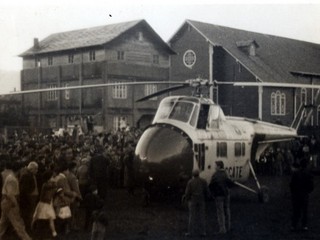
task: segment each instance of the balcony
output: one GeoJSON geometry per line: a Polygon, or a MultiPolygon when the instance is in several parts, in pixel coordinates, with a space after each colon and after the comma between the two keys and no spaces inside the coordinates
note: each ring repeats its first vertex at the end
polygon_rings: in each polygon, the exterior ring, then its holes
{"type": "MultiPolygon", "coordinates": [[[[131,64],[120,62],[114,62],[110,63],[102,62],[91,62],[89,63],[83,63],[82,68],[82,73],[83,79],[98,78],[102,78],[104,67],[106,70],[106,74],[110,76],[116,76],[126,78],[134,78],[146,80],[167,80],[169,77],[169,68],[131,64]]],[[[37,83],[40,76],[41,78],[41,82],[56,82],[60,79],[62,81],[66,81],[70,80],[79,79],[80,71],[80,64],[69,64],[71,65],[53,66],[40,68],[28,69],[21,70],[22,82],[23,85],[28,84],[37,83]]]]}

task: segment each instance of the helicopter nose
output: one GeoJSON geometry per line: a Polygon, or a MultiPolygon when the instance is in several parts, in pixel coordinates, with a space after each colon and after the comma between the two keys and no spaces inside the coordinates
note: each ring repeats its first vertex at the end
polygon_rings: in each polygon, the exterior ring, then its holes
{"type": "Polygon", "coordinates": [[[155,125],[148,128],[141,137],[137,145],[135,154],[140,161],[140,172],[146,174],[145,179],[151,181],[170,187],[177,184],[184,178],[189,178],[191,175],[193,164],[193,160],[192,141],[184,132],[177,128],[170,125],[155,125]]]}

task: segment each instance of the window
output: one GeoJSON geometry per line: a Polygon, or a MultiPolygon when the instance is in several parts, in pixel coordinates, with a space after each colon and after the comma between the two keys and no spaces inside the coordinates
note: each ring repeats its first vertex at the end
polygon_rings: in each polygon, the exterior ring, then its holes
{"type": "Polygon", "coordinates": [[[306,88],[302,88],[301,91],[301,103],[305,105],[307,104],[307,92],[306,88]]]}
{"type": "Polygon", "coordinates": [[[194,51],[192,50],[188,50],[184,53],[183,58],[183,62],[185,66],[191,69],[195,63],[196,61],[196,55],[194,51]]]}
{"type": "MultiPolygon", "coordinates": [[[[145,86],[144,92],[145,96],[147,96],[157,92],[157,85],[152,84],[148,84],[146,85],[145,86]]],[[[157,100],[157,97],[152,97],[154,98],[150,98],[149,100],[157,100]]]]}
{"type": "MultiPolygon", "coordinates": [[[[70,90],[68,89],[66,90],[64,90],[64,96],[65,100],[70,100],[70,90]]],[[[70,84],[67,83],[63,84],[63,87],[69,87],[69,85],[70,84]]]]}
{"type": "Polygon", "coordinates": [[[153,55],[153,64],[159,64],[159,55],[153,55]]]}
{"type": "Polygon", "coordinates": [[[227,143],[225,142],[217,142],[217,154],[216,152],[217,157],[227,157],[227,143]]]}
{"type": "Polygon", "coordinates": [[[139,41],[143,41],[143,32],[138,32],[138,33],[137,37],[139,41]]]}
{"type": "Polygon", "coordinates": [[[117,54],[117,60],[124,60],[124,51],[118,51],[117,54]]]}
{"type": "Polygon", "coordinates": [[[74,54],[69,54],[68,59],[68,63],[72,64],[73,62],[74,64],[74,54]]]}
{"type": "Polygon", "coordinates": [[[52,66],[53,64],[53,58],[54,57],[50,56],[48,58],[48,66],[52,66]]]}
{"type": "Polygon", "coordinates": [[[41,67],[41,59],[39,57],[35,57],[35,67],[41,67]]]}
{"type": "Polygon", "coordinates": [[[89,60],[91,61],[95,61],[96,60],[95,56],[96,58],[95,54],[95,50],[90,50],[89,55],[89,60]]]}
{"type": "MultiPolygon", "coordinates": [[[[47,92],[47,100],[49,101],[53,101],[57,100],[57,92],[56,90],[52,90],[52,91],[47,92]]],[[[53,89],[57,88],[57,84],[49,84],[49,88],[52,89],[53,89]]]]}
{"type": "Polygon", "coordinates": [[[113,119],[113,129],[116,130],[120,130],[126,127],[127,125],[127,117],[123,116],[115,116],[113,119]]]}
{"type": "Polygon", "coordinates": [[[194,107],[194,104],[189,102],[177,102],[174,107],[170,114],[169,118],[175,120],[176,120],[184,122],[188,122],[189,120],[194,107]]]}
{"type": "Polygon", "coordinates": [[[236,142],[235,145],[235,157],[245,156],[245,143],[236,142]]]}
{"type": "Polygon", "coordinates": [[[239,61],[238,63],[238,72],[241,73],[242,73],[242,68],[243,68],[241,63],[239,61]]]}
{"type": "Polygon", "coordinates": [[[199,170],[203,170],[202,171],[205,169],[205,144],[203,143],[201,144],[194,144],[194,154],[199,167],[199,170]]]}
{"type": "Polygon", "coordinates": [[[272,92],[271,97],[271,115],[285,115],[286,113],[286,97],[285,93],[281,93],[280,91],[275,91],[277,92],[272,92]]]}
{"type": "Polygon", "coordinates": [[[120,85],[113,86],[112,89],[112,95],[114,99],[126,99],[127,97],[127,86],[120,83],[118,84],[120,85]]]}

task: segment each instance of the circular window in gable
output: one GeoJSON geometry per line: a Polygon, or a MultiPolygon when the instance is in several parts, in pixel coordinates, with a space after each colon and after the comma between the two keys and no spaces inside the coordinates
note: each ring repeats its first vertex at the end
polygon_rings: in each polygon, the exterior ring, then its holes
{"type": "Polygon", "coordinates": [[[191,68],[192,68],[196,61],[196,55],[194,51],[192,50],[188,50],[184,53],[183,58],[183,62],[186,67],[191,68]]]}

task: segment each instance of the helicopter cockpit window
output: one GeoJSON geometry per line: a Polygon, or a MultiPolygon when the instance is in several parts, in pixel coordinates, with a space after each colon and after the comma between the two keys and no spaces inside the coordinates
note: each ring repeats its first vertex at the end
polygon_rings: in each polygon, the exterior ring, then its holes
{"type": "Polygon", "coordinates": [[[198,120],[197,124],[197,128],[200,129],[206,129],[208,121],[208,117],[209,109],[210,105],[202,104],[200,108],[198,120]]]}
{"type": "Polygon", "coordinates": [[[220,107],[221,106],[216,105],[212,105],[210,106],[209,117],[209,128],[212,129],[219,128],[219,125],[222,120],[225,120],[225,117],[223,112],[220,107]]]}
{"type": "Polygon", "coordinates": [[[190,118],[190,116],[193,110],[194,106],[194,104],[189,102],[177,102],[172,110],[172,111],[169,117],[171,119],[178,120],[184,122],[188,122],[190,118]]]}
{"type": "Polygon", "coordinates": [[[158,109],[157,113],[155,117],[155,120],[165,119],[169,117],[169,115],[175,102],[175,100],[171,99],[167,99],[169,100],[165,100],[162,102],[161,103],[158,109]]]}

